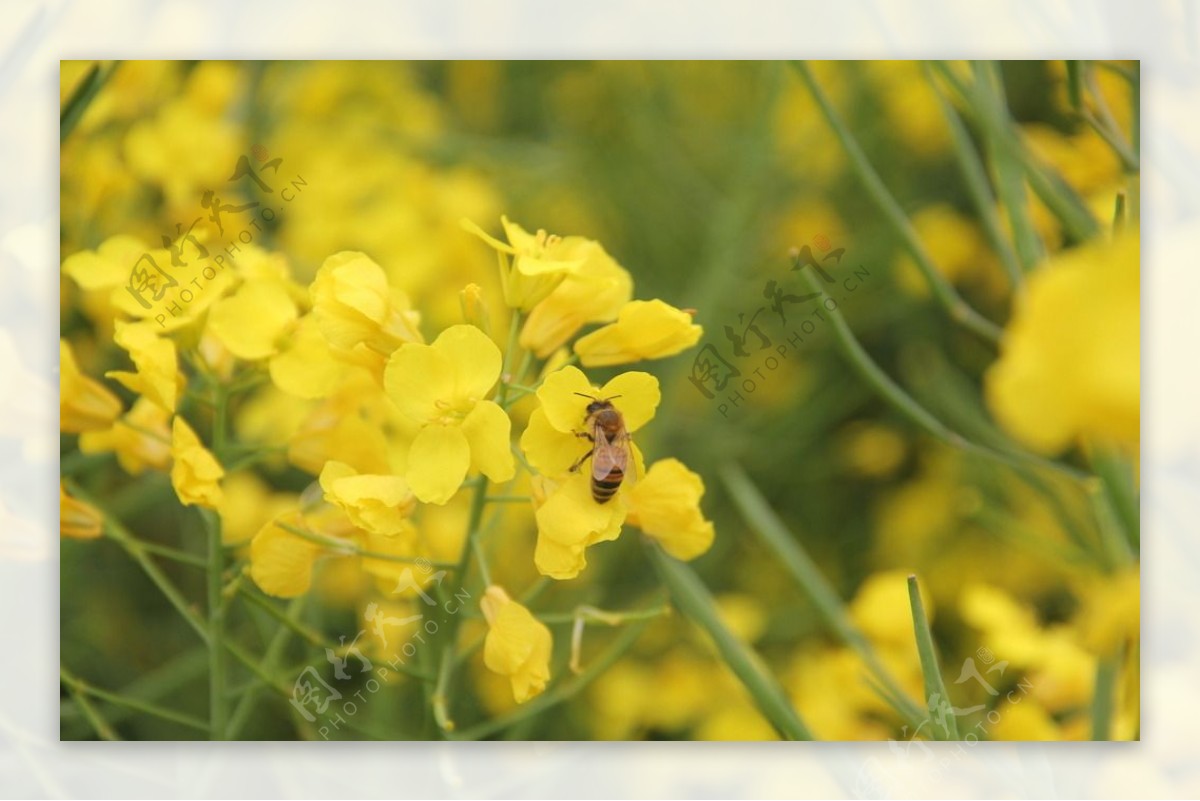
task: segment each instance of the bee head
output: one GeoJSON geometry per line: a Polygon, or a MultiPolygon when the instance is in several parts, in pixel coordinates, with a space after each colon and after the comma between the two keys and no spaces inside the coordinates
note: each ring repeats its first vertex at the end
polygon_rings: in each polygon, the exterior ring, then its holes
{"type": "Polygon", "coordinates": [[[586,411],[589,416],[603,410],[612,408],[611,401],[622,396],[618,395],[603,399],[582,393],[575,392],[574,394],[590,399],[592,402],[586,407],[586,411]]]}

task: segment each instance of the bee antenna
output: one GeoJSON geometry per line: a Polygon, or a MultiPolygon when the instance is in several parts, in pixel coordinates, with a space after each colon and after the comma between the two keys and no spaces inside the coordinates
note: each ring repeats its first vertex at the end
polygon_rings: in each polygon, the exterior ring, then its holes
{"type": "Polygon", "coordinates": [[[614,396],[610,396],[604,400],[609,401],[610,401],[614,399],[620,398],[623,396],[621,395],[616,395],[614,396]]]}
{"type": "Polygon", "coordinates": [[[582,397],[588,398],[592,400],[596,400],[596,398],[595,397],[584,393],[575,392],[572,394],[575,394],[582,397]]]}

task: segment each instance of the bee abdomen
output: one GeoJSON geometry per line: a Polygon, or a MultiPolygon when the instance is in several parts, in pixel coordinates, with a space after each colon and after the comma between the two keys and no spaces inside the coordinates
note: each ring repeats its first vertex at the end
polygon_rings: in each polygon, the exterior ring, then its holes
{"type": "Polygon", "coordinates": [[[609,475],[602,479],[593,478],[591,486],[593,497],[596,502],[602,504],[610,500],[615,495],[623,480],[623,472],[619,471],[612,471],[609,475]]]}

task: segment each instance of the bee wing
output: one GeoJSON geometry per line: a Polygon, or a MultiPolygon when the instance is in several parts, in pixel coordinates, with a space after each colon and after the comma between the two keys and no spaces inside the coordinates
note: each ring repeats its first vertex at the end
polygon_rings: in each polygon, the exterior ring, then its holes
{"type": "Polygon", "coordinates": [[[599,480],[607,477],[615,470],[625,472],[629,461],[628,444],[628,436],[619,436],[610,442],[599,430],[595,439],[592,460],[592,477],[599,480]]]}

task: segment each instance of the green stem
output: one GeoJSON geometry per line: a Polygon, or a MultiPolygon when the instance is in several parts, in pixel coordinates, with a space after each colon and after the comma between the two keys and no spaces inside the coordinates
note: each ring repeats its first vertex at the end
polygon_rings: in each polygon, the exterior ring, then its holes
{"type": "Polygon", "coordinates": [[[989,153],[995,169],[998,193],[1005,208],[1012,229],[1021,266],[1026,271],[1032,271],[1044,256],[1045,247],[1033,224],[1028,207],[1027,194],[1022,167],[1015,151],[1015,139],[1008,135],[1009,118],[999,66],[992,64],[993,69],[983,62],[973,62],[972,67],[976,76],[975,87],[989,153]]]}
{"type": "Polygon", "coordinates": [[[60,112],[60,144],[66,140],[82,118],[87,109],[100,91],[119,67],[121,61],[115,61],[105,69],[98,63],[93,66],[76,88],[60,112]]]}
{"type": "Polygon", "coordinates": [[[908,591],[918,652],[922,669],[928,709],[934,724],[934,731],[940,740],[955,740],[959,739],[956,717],[941,674],[929,624],[923,605],[916,576],[911,574],[908,578],[908,591]],[[942,714],[934,714],[936,709],[942,714]]]}
{"type": "Polygon", "coordinates": [[[1023,273],[1012,246],[1004,233],[996,207],[996,200],[992,192],[984,165],[963,122],[934,79],[931,69],[926,64],[926,75],[950,129],[958,162],[977,212],[983,224],[985,231],[1005,270],[1014,289],[1019,289],[1023,282],[1023,273]]]}
{"type": "Polygon", "coordinates": [[[209,727],[203,720],[182,713],[140,700],[128,698],[91,686],[64,668],[60,668],[60,676],[62,681],[79,692],[117,706],[121,706],[201,731],[207,731],[209,727]]]}
{"type": "Polygon", "coordinates": [[[900,701],[895,710],[914,727],[925,717],[880,659],[867,639],[853,623],[841,599],[800,544],[775,513],[739,464],[730,462],[721,471],[721,477],[743,518],[789,573],[815,608],[827,628],[844,643],[857,653],[876,682],[887,690],[887,695],[900,701]]]}
{"type": "Polygon", "coordinates": [[[654,543],[648,541],[646,547],[658,573],[680,612],[710,635],[721,658],[746,688],[758,708],[783,738],[791,740],[812,740],[813,736],[792,705],[784,690],[770,673],[759,656],[733,633],[721,619],[715,602],[702,582],[689,567],[667,555],[654,543]]]}
{"type": "Polygon", "coordinates": [[[64,680],[69,694],[74,702],[76,707],[88,722],[94,731],[103,741],[118,741],[122,739],[108,721],[93,705],[85,693],[77,686],[64,680]]]}
{"type": "MultiPolygon", "coordinates": [[[[269,673],[278,667],[292,633],[304,627],[294,618],[300,614],[305,600],[304,595],[291,600],[286,612],[280,613],[283,617],[297,625],[294,626],[285,625],[276,631],[269,643],[262,659],[263,670],[269,673]]],[[[261,681],[255,681],[245,691],[239,700],[230,717],[225,733],[229,739],[236,739],[257,705],[261,681]]],[[[242,594],[256,602],[260,599],[257,594],[243,587],[242,594]]],[[[262,602],[273,611],[279,611],[263,597],[262,602]]]]}
{"type": "MultiPolygon", "coordinates": [[[[903,415],[941,442],[964,451],[990,459],[1012,467],[1031,466],[1041,467],[1076,480],[1083,480],[1087,476],[1074,468],[1022,451],[999,451],[969,441],[946,426],[912,398],[873,361],[855,337],[838,309],[826,312],[831,323],[838,348],[864,380],[887,402],[903,415]]],[[[822,291],[814,276],[804,272],[804,278],[815,293],[822,291]]]]}
{"type": "Polygon", "coordinates": [[[1120,664],[1120,653],[1099,659],[1096,670],[1094,695],[1092,705],[1092,721],[1091,738],[1095,741],[1106,741],[1112,738],[1112,721],[1114,713],[1120,664]]]}
{"type": "Polygon", "coordinates": [[[805,63],[793,62],[849,158],[853,170],[904,245],[906,249],[929,284],[934,297],[952,319],[987,341],[997,343],[1002,333],[1000,328],[970,307],[958,294],[954,287],[936,267],[908,218],[869,161],[855,138],[835,110],[805,63]]]}
{"type": "Polygon", "coordinates": [[[169,546],[148,542],[144,540],[137,540],[137,546],[145,551],[182,564],[200,568],[206,568],[208,563],[206,558],[200,557],[169,546]]]}
{"type": "Polygon", "coordinates": [[[1101,480],[1108,499],[1131,549],[1135,552],[1140,548],[1140,527],[1138,495],[1129,464],[1121,458],[1115,450],[1101,445],[1093,445],[1090,449],[1090,461],[1095,473],[1101,480]]]}
{"type": "Polygon", "coordinates": [[[436,569],[458,570],[458,563],[430,560],[423,557],[416,557],[392,554],[374,551],[362,548],[352,542],[332,537],[328,537],[317,533],[277,521],[276,526],[298,537],[327,547],[341,555],[383,560],[401,563],[427,565],[436,569]]]}
{"type": "Polygon", "coordinates": [[[210,638],[208,643],[209,653],[209,694],[210,716],[209,731],[211,740],[224,740],[227,717],[227,700],[225,695],[224,634],[224,600],[222,596],[224,563],[224,551],[222,541],[220,517],[214,510],[202,510],[208,538],[208,554],[209,560],[207,578],[208,624],[210,638]]]}

